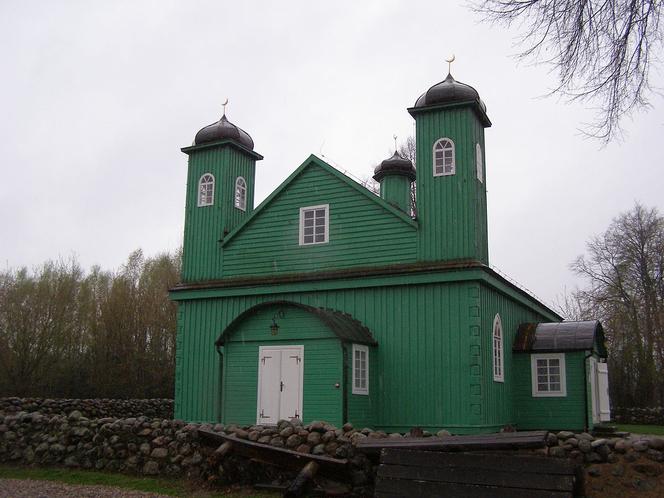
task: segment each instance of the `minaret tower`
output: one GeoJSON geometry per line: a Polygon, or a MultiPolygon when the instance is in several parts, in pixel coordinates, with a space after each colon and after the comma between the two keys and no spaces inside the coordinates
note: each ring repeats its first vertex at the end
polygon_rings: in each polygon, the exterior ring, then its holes
{"type": "Polygon", "coordinates": [[[457,260],[472,261],[488,264],[487,224],[484,129],[491,126],[484,104],[475,88],[455,80],[450,73],[443,81],[433,86],[418,98],[414,106],[408,110],[416,122],[417,192],[417,212],[420,229],[418,235],[418,260],[423,261],[448,261],[457,260]]]}
{"type": "Polygon", "coordinates": [[[192,145],[181,150],[189,156],[186,199],[182,273],[182,282],[193,282],[221,278],[222,250],[218,243],[230,231],[249,217],[254,207],[255,164],[264,157],[253,151],[254,143],[249,134],[229,121],[225,114],[226,101],[223,114],[220,120],[201,129],[196,135],[192,145]]]}
{"type": "Polygon", "coordinates": [[[396,135],[395,138],[395,153],[389,158],[384,160],[375,168],[373,177],[380,185],[380,196],[385,200],[399,209],[410,215],[411,213],[411,186],[416,177],[415,169],[409,159],[402,157],[396,149],[396,135]]]}

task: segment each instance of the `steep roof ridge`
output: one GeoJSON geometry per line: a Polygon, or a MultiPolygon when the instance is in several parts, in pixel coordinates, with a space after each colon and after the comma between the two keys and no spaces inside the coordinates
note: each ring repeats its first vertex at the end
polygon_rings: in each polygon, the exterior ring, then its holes
{"type": "Polygon", "coordinates": [[[405,213],[391,205],[348,176],[312,153],[306,160],[257,207],[245,221],[233,230],[220,241],[223,247],[254,220],[258,214],[262,212],[270,203],[308,167],[313,164],[325,170],[341,180],[354,189],[381,206],[381,207],[399,218],[413,228],[417,228],[418,224],[405,213]]]}

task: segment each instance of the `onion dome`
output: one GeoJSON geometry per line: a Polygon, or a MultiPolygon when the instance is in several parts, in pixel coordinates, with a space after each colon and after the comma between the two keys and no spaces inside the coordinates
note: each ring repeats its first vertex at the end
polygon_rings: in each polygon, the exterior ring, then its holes
{"type": "Polygon", "coordinates": [[[447,76],[443,81],[436,84],[431,87],[418,98],[414,106],[408,110],[412,114],[429,107],[466,103],[473,105],[479,114],[485,126],[490,126],[491,123],[486,114],[486,106],[480,97],[476,89],[469,85],[455,80],[449,72],[447,76]]]}
{"type": "Polygon", "coordinates": [[[224,114],[219,121],[203,128],[196,134],[193,145],[198,145],[215,142],[222,140],[231,140],[249,150],[253,150],[254,143],[250,135],[240,128],[229,121],[224,114]]]}
{"type": "Polygon", "coordinates": [[[407,176],[412,181],[414,181],[416,177],[416,171],[411,161],[403,157],[396,150],[392,157],[391,157],[382,161],[375,169],[373,178],[377,181],[381,181],[386,175],[398,175],[407,176]]]}

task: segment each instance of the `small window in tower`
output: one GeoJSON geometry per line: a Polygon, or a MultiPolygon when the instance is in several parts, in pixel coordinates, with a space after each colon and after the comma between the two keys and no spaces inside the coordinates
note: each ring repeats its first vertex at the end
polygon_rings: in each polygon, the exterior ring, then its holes
{"type": "Polygon", "coordinates": [[[496,314],[494,319],[493,328],[493,380],[499,382],[504,382],[503,357],[503,337],[501,320],[499,314],[496,314]]]}
{"type": "Polygon", "coordinates": [[[236,180],[235,186],[234,207],[243,211],[246,211],[246,206],[247,188],[245,179],[242,177],[238,177],[236,180]]]}
{"type": "Polygon", "coordinates": [[[477,179],[481,182],[483,182],[484,176],[483,165],[483,161],[482,150],[481,146],[478,142],[476,145],[476,159],[477,179]]]}
{"type": "Polygon", "coordinates": [[[207,173],[202,175],[199,181],[198,196],[198,207],[209,206],[213,205],[214,201],[214,186],[215,180],[213,174],[207,173]]]}
{"type": "Polygon", "coordinates": [[[329,205],[314,206],[306,207],[300,209],[300,228],[299,245],[307,245],[327,243],[329,235],[329,205]]]}
{"type": "Polygon", "coordinates": [[[363,345],[353,344],[352,349],[352,394],[356,394],[369,395],[369,352],[368,347],[363,345]]]}
{"type": "Polygon", "coordinates": [[[434,144],[433,153],[434,157],[433,164],[433,176],[440,176],[455,175],[455,149],[453,141],[447,138],[441,138],[434,144]]]}

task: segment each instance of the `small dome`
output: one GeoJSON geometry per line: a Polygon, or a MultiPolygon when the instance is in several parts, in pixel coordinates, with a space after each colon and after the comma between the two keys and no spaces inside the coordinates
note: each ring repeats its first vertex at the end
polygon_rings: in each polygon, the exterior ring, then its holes
{"type": "Polygon", "coordinates": [[[412,181],[414,181],[416,177],[416,171],[411,161],[403,157],[396,151],[392,157],[391,157],[382,161],[375,169],[373,178],[377,181],[379,181],[387,175],[400,175],[407,176],[412,181]]]}
{"type": "Polygon", "coordinates": [[[218,122],[209,125],[203,128],[196,134],[193,145],[199,145],[218,141],[226,139],[232,140],[251,151],[254,147],[254,143],[250,135],[243,130],[227,120],[225,113],[218,122]]]}
{"type": "Polygon", "coordinates": [[[443,81],[438,83],[430,88],[416,100],[414,108],[421,108],[436,105],[456,103],[474,101],[478,102],[483,112],[486,112],[486,107],[480,98],[479,94],[472,86],[456,81],[451,74],[449,74],[443,81]]]}

